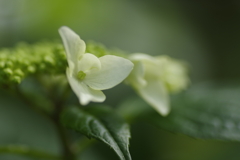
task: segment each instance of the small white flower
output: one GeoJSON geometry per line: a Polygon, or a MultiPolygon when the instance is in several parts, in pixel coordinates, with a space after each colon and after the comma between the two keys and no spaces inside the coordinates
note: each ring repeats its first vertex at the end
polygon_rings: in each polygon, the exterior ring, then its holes
{"type": "Polygon", "coordinates": [[[160,56],[154,57],[141,53],[135,53],[128,58],[134,62],[134,69],[126,80],[128,84],[132,85],[142,98],[153,107],[162,115],[167,115],[170,111],[169,92],[175,92],[183,89],[187,86],[188,82],[188,78],[186,73],[186,69],[183,64],[177,61],[171,59],[165,56],[160,56]]]}
{"type": "Polygon", "coordinates": [[[115,86],[124,80],[129,74],[133,68],[133,63],[130,61],[121,57],[110,55],[106,55],[99,58],[94,55],[89,53],[85,53],[86,45],[84,41],[80,39],[80,38],[77,34],[67,27],[63,26],[59,30],[65,49],[68,63],[68,67],[66,72],[68,80],[72,89],[77,96],[81,105],[87,105],[90,101],[97,102],[103,102],[106,98],[101,90],[109,89],[115,86]]]}

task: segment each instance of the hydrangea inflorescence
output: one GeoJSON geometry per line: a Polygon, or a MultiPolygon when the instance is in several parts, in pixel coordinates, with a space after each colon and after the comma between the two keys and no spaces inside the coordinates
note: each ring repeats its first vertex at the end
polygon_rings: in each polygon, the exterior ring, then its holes
{"type": "MultiPolygon", "coordinates": [[[[169,94],[181,91],[186,88],[189,83],[187,68],[184,62],[177,60],[171,58],[163,55],[154,57],[146,54],[140,53],[127,54],[118,50],[109,50],[99,43],[91,42],[86,44],[85,54],[89,53],[97,57],[88,59],[92,64],[91,60],[110,55],[121,57],[131,60],[134,64],[134,69],[125,81],[134,88],[139,95],[156,110],[162,115],[167,115],[170,110],[169,94]]],[[[44,75],[65,75],[68,63],[63,45],[59,40],[54,42],[41,42],[33,44],[21,43],[12,48],[4,48],[0,50],[0,86],[7,86],[19,84],[25,77],[32,76],[36,77],[44,75]]],[[[86,72],[81,70],[77,72],[76,77],[79,81],[84,81],[88,78],[86,72]]],[[[104,97],[99,100],[94,100],[90,98],[83,104],[86,104],[90,101],[103,101],[104,97]]],[[[100,90],[107,88],[98,88],[100,90]]]]}

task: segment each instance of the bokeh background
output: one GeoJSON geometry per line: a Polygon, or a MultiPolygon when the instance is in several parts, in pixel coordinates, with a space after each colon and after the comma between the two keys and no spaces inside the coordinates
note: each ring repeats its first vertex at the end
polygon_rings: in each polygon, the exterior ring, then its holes
{"type": "MultiPolygon", "coordinates": [[[[176,0],[72,0],[65,1],[61,0],[0,0],[0,48],[11,47],[21,41],[32,43],[42,40],[51,40],[60,39],[57,31],[59,27],[65,25],[71,28],[80,35],[83,40],[92,40],[102,43],[109,48],[117,48],[132,53],[137,52],[141,52],[153,55],[166,55],[187,61],[189,65],[192,86],[202,82],[211,80],[218,81],[222,81],[231,80],[238,81],[240,77],[239,71],[240,65],[239,61],[240,45],[240,2],[234,0],[222,1],[206,0],[198,1],[176,0]]],[[[235,142],[210,141],[194,139],[183,135],[170,133],[142,123],[136,123],[131,127],[132,135],[130,150],[134,160],[223,160],[227,159],[238,160],[240,156],[239,150],[240,144],[235,142]]],[[[29,110],[17,100],[13,100],[5,95],[0,95],[0,145],[5,144],[26,144],[38,148],[48,150],[52,152],[59,152],[57,136],[51,124],[47,125],[44,118],[29,110]]],[[[114,152],[103,144],[97,143],[92,147],[85,150],[81,156],[82,160],[113,160],[118,159],[114,152]]],[[[105,92],[108,98],[106,103],[113,106],[117,105],[126,97],[135,93],[128,87],[122,85],[105,92]]],[[[7,155],[0,155],[0,160],[25,160],[30,158],[7,155]]]]}

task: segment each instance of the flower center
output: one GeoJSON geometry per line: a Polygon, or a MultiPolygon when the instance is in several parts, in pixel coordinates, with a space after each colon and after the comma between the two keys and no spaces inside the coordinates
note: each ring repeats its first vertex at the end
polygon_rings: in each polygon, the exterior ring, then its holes
{"type": "Polygon", "coordinates": [[[79,80],[83,80],[86,76],[86,73],[82,72],[84,71],[80,71],[77,73],[77,77],[79,80]]]}

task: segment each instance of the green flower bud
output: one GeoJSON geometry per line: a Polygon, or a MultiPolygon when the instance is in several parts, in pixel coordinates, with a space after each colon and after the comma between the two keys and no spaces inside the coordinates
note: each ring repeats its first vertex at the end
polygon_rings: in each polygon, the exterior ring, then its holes
{"type": "Polygon", "coordinates": [[[32,65],[27,67],[27,71],[30,73],[34,73],[36,70],[36,68],[32,65]]]}
{"type": "Polygon", "coordinates": [[[4,74],[9,76],[13,74],[13,71],[9,68],[5,68],[3,71],[3,73],[6,73],[4,74]]]}
{"type": "Polygon", "coordinates": [[[45,56],[44,59],[45,62],[53,65],[55,62],[52,57],[48,56],[45,56]]]}
{"type": "Polygon", "coordinates": [[[11,61],[7,61],[6,64],[7,67],[13,67],[13,62],[10,60],[11,61]]]}
{"type": "Polygon", "coordinates": [[[14,83],[20,84],[22,79],[21,78],[20,76],[13,76],[11,80],[12,80],[13,84],[14,83]]]}
{"type": "Polygon", "coordinates": [[[20,69],[18,69],[14,71],[14,74],[18,76],[23,77],[24,75],[23,71],[20,69]]]}
{"type": "Polygon", "coordinates": [[[5,64],[3,61],[0,61],[0,68],[4,68],[5,64]]]}

